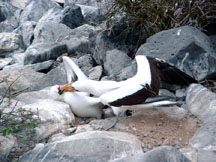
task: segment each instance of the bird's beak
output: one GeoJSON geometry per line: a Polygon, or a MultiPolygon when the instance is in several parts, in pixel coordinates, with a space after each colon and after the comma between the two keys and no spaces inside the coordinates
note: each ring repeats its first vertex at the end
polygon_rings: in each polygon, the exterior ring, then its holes
{"type": "Polygon", "coordinates": [[[60,95],[62,95],[64,91],[64,90],[59,88],[58,93],[60,95]]]}

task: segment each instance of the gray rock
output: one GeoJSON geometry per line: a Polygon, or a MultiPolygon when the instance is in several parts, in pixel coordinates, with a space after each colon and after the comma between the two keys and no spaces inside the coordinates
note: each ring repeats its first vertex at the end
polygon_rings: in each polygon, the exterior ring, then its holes
{"type": "Polygon", "coordinates": [[[97,66],[95,67],[94,67],[88,71],[88,78],[94,80],[100,80],[102,76],[103,70],[102,66],[97,66]]]}
{"type": "Polygon", "coordinates": [[[81,10],[82,9],[78,6],[69,6],[64,8],[63,16],[61,22],[62,23],[66,25],[72,29],[82,25],[82,24],[84,21],[83,16],[81,10]]]}
{"type": "Polygon", "coordinates": [[[50,89],[49,87],[44,89],[43,89],[39,91],[28,92],[22,93],[15,97],[16,100],[26,104],[31,104],[35,103],[40,100],[45,99],[52,99],[52,97],[50,95],[50,89]]]}
{"type": "Polygon", "coordinates": [[[41,63],[32,64],[24,66],[24,65],[19,63],[7,66],[2,70],[5,72],[9,72],[19,70],[19,71],[29,69],[27,70],[32,70],[38,72],[45,72],[45,73],[49,71],[51,68],[54,62],[53,60],[48,60],[50,61],[46,61],[41,63]]]}
{"type": "Polygon", "coordinates": [[[33,162],[39,161],[43,159],[44,162],[53,161],[53,162],[61,160],[62,162],[71,161],[75,161],[79,162],[83,161],[88,162],[106,162],[106,161],[142,152],[141,144],[139,140],[134,136],[126,133],[120,132],[116,132],[94,131],[89,131],[91,132],[86,132],[66,137],[59,141],[48,144],[42,148],[35,150],[30,151],[23,155],[19,161],[26,162],[30,160],[33,162]]]}
{"type": "Polygon", "coordinates": [[[130,65],[126,67],[119,71],[121,72],[116,76],[116,80],[119,81],[125,80],[132,77],[136,74],[137,70],[137,66],[135,61],[133,60],[130,65]]]}
{"type": "Polygon", "coordinates": [[[33,21],[38,22],[39,19],[50,9],[56,7],[57,7],[59,6],[55,3],[49,0],[43,1],[45,0],[32,0],[24,9],[22,12],[21,17],[20,15],[20,20],[21,24],[26,21],[33,21]]]}
{"type": "Polygon", "coordinates": [[[105,14],[111,6],[112,2],[112,0],[99,0],[101,1],[95,0],[65,0],[65,2],[64,6],[71,6],[75,4],[78,5],[82,5],[94,7],[99,9],[99,15],[104,16],[102,15],[106,15],[105,14]]]}
{"type": "Polygon", "coordinates": [[[5,157],[7,157],[11,151],[13,147],[17,146],[17,141],[15,137],[11,135],[3,136],[0,135],[0,144],[1,142],[0,149],[0,154],[4,156],[5,157]]]}
{"type": "Polygon", "coordinates": [[[101,17],[99,8],[90,6],[82,5],[77,4],[77,7],[78,5],[81,9],[83,16],[84,20],[87,22],[98,22],[102,16],[101,17]]]}
{"type": "Polygon", "coordinates": [[[12,63],[12,58],[8,58],[2,59],[0,57],[0,70],[1,70],[6,66],[12,63]]]}
{"type": "Polygon", "coordinates": [[[95,45],[94,46],[95,41],[95,37],[97,30],[95,27],[87,24],[86,24],[72,30],[68,35],[61,39],[60,40],[62,44],[66,44],[68,51],[69,54],[74,54],[75,52],[88,53],[95,50],[94,49],[95,45]]]}
{"type": "Polygon", "coordinates": [[[0,32],[11,32],[16,28],[17,28],[19,24],[18,20],[21,12],[21,10],[13,6],[10,3],[2,1],[0,3],[0,32]]]}
{"type": "Polygon", "coordinates": [[[46,138],[54,133],[64,130],[70,127],[70,125],[74,123],[75,122],[75,118],[71,110],[69,105],[65,103],[49,99],[41,99],[43,100],[38,100],[38,101],[32,104],[26,105],[21,108],[23,108],[36,114],[35,118],[36,117],[40,119],[40,122],[35,129],[37,139],[41,140],[46,138]]]}
{"type": "Polygon", "coordinates": [[[205,124],[197,130],[193,137],[191,138],[189,142],[192,147],[197,150],[214,151],[215,151],[216,139],[215,137],[216,129],[215,123],[216,121],[214,118],[212,121],[206,124],[205,124]]]}
{"type": "Polygon", "coordinates": [[[50,9],[39,21],[34,31],[34,43],[45,42],[43,43],[54,42],[58,42],[60,38],[62,38],[68,35],[71,31],[71,29],[67,26],[59,22],[62,20],[63,12],[62,10],[58,8],[53,8],[55,9],[50,9]]]}
{"type": "Polygon", "coordinates": [[[216,140],[215,136],[216,132],[216,128],[215,124],[216,120],[214,118],[211,122],[204,125],[200,128],[199,128],[195,134],[190,140],[190,142],[189,142],[192,147],[197,150],[197,162],[202,162],[206,161],[210,162],[214,162],[216,158],[215,152],[216,150],[216,140]]]}
{"type": "Polygon", "coordinates": [[[47,87],[55,85],[62,85],[67,83],[67,79],[66,74],[64,67],[64,66],[62,63],[61,65],[54,69],[53,69],[50,71],[39,80],[36,82],[34,84],[32,88],[32,89],[36,90],[40,90],[47,87]]]}
{"type": "Polygon", "coordinates": [[[193,84],[191,85],[190,85],[187,91],[186,102],[187,106],[191,113],[198,117],[202,122],[206,123],[210,122],[215,118],[216,114],[216,94],[210,91],[206,88],[201,85],[197,84],[193,84]]]}
{"type": "Polygon", "coordinates": [[[32,71],[28,70],[24,70],[20,71],[4,72],[0,72],[0,95],[4,95],[8,89],[8,88],[11,84],[10,90],[10,94],[12,95],[17,93],[21,91],[30,91],[37,90],[38,87],[35,86],[35,83],[42,79],[45,74],[32,71]]]}
{"type": "Polygon", "coordinates": [[[185,157],[181,152],[174,148],[169,146],[163,146],[156,148],[144,154],[136,154],[132,156],[128,156],[125,158],[114,160],[109,162],[126,162],[130,161],[143,162],[177,162],[190,162],[190,160],[185,157]]]}
{"type": "Polygon", "coordinates": [[[206,162],[204,161],[209,162],[215,162],[216,157],[215,152],[216,151],[206,151],[200,150],[202,151],[198,151],[198,155],[197,162],[206,162]]]}
{"type": "Polygon", "coordinates": [[[106,52],[106,61],[104,62],[104,66],[105,74],[110,75],[114,75],[119,74],[120,71],[131,64],[132,60],[131,58],[127,56],[127,54],[123,52],[116,49],[109,51],[106,52]]]}
{"type": "Polygon", "coordinates": [[[21,36],[22,34],[24,44],[26,45],[24,46],[29,46],[31,43],[32,45],[32,43],[34,39],[34,29],[36,26],[36,22],[32,21],[25,21],[27,22],[23,22],[18,30],[19,30],[18,32],[21,36]]]}
{"type": "Polygon", "coordinates": [[[103,31],[98,34],[96,38],[96,46],[94,56],[98,64],[103,64],[106,60],[106,52],[115,49],[117,49],[124,52],[128,55],[130,55],[133,53],[134,53],[136,46],[136,39],[135,41],[131,41],[136,38],[132,38],[131,33],[126,33],[128,32],[122,33],[128,27],[126,26],[116,26],[118,27],[113,27],[110,31],[108,30],[103,31]]]}
{"type": "Polygon", "coordinates": [[[13,33],[9,33],[3,32],[5,33],[0,33],[0,55],[3,55],[4,53],[13,51],[18,49],[22,47],[23,45],[22,38],[19,34],[13,33]]]}
{"type": "Polygon", "coordinates": [[[147,55],[155,57],[166,60],[167,62],[172,64],[196,79],[199,80],[206,78],[209,75],[216,72],[216,66],[215,68],[216,61],[215,52],[213,48],[212,49],[212,44],[209,38],[203,33],[194,27],[185,26],[160,32],[154,35],[147,39],[147,42],[140,47],[135,55],[147,55]]]}
{"type": "Polygon", "coordinates": [[[39,44],[34,44],[28,47],[26,51],[25,52],[24,64],[31,64],[46,61],[51,59],[54,60],[61,55],[67,52],[67,50],[66,45],[62,45],[55,43],[37,43],[39,44]]]}
{"type": "Polygon", "coordinates": [[[14,6],[21,9],[24,9],[26,6],[31,0],[21,0],[23,1],[17,0],[10,0],[10,3],[14,6]]]}
{"type": "Polygon", "coordinates": [[[75,60],[74,60],[76,64],[80,67],[85,74],[88,74],[89,70],[93,68],[95,64],[94,60],[91,54],[87,54],[85,55],[80,57],[79,59],[75,60]]]}

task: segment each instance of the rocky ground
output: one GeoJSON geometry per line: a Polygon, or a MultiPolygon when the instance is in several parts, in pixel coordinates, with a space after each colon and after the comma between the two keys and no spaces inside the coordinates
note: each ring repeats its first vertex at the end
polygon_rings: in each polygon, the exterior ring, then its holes
{"type": "Polygon", "coordinates": [[[101,20],[112,2],[108,0],[99,1],[95,0],[1,0],[0,5],[0,132],[0,161],[4,162],[17,160],[21,162],[56,161],[84,161],[88,162],[103,161],[121,161],[154,162],[158,161],[199,162],[215,162],[216,156],[216,117],[216,89],[215,79],[216,69],[216,34],[213,30],[209,36],[194,27],[185,26],[160,32],[148,38],[143,38],[143,43],[136,52],[136,42],[140,39],[136,31],[120,32],[126,29],[124,25],[117,24],[108,28],[105,20],[101,20]],[[172,107],[150,109],[143,112],[133,112],[131,116],[123,117],[114,128],[108,131],[103,130],[115,119],[112,115],[103,119],[85,119],[74,116],[68,104],[53,99],[49,92],[50,86],[67,84],[66,74],[61,57],[66,55],[72,58],[90,79],[99,80],[124,80],[136,74],[136,64],[133,58],[137,54],[148,55],[162,59],[182,70],[199,81],[200,84],[193,84],[188,87],[181,87],[162,83],[160,93],[184,99],[185,103],[180,107],[176,106],[172,107]]]}

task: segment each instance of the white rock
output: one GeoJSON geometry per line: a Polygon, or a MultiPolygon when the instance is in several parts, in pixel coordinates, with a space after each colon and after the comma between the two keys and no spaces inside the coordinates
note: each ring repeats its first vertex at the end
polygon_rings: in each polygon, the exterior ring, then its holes
{"type": "Polygon", "coordinates": [[[0,52],[7,52],[15,50],[19,48],[20,47],[20,43],[21,39],[20,35],[19,35],[15,33],[10,33],[2,32],[4,33],[0,33],[0,52]]]}
{"type": "Polygon", "coordinates": [[[38,102],[31,104],[23,106],[24,109],[29,110],[36,114],[38,114],[39,115],[34,117],[39,117],[41,122],[35,129],[36,130],[36,134],[39,139],[43,139],[54,133],[58,131],[64,130],[70,127],[70,125],[74,122],[75,118],[68,104],[66,104],[62,102],[55,101],[50,99],[45,99],[41,100],[38,100],[38,102]]]}
{"type": "Polygon", "coordinates": [[[11,151],[11,149],[16,146],[17,146],[17,142],[15,137],[11,135],[6,135],[8,136],[0,136],[0,153],[6,157],[8,156],[11,151]]]}

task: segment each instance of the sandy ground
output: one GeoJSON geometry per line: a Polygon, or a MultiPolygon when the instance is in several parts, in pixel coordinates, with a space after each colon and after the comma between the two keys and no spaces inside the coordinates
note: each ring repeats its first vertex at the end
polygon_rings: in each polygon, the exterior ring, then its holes
{"type": "Polygon", "coordinates": [[[196,117],[189,113],[186,113],[184,117],[180,119],[174,118],[172,116],[168,116],[165,112],[161,112],[157,110],[153,110],[147,112],[141,113],[129,117],[128,116],[126,120],[122,120],[119,122],[120,126],[115,126],[118,127],[110,130],[115,131],[122,131],[131,133],[137,136],[142,142],[143,151],[145,152],[159,146],[166,145],[172,146],[179,149],[188,146],[189,139],[193,136],[197,129],[202,125],[201,123],[196,117]]]}
{"type": "MultiPolygon", "coordinates": [[[[161,109],[155,109],[149,110],[145,112],[135,112],[132,116],[128,116],[123,119],[121,119],[115,127],[108,131],[118,131],[127,132],[135,135],[141,140],[142,144],[143,151],[146,152],[154,148],[159,146],[166,145],[172,146],[179,149],[187,147],[189,143],[189,139],[193,136],[196,131],[202,124],[197,118],[188,112],[184,110],[183,112],[180,111],[176,112],[173,108],[169,108],[161,111],[161,109]]],[[[86,124],[91,120],[87,119],[88,120],[80,120],[78,124],[86,124]]],[[[101,120],[98,125],[105,120],[101,120]]],[[[181,107],[179,110],[183,110],[181,107]]],[[[98,120],[94,120],[97,122],[98,120]]]]}

